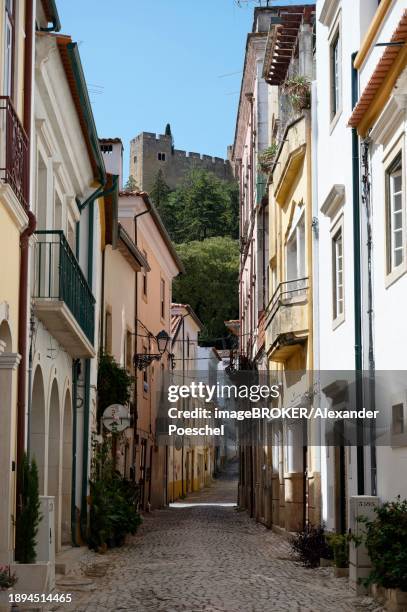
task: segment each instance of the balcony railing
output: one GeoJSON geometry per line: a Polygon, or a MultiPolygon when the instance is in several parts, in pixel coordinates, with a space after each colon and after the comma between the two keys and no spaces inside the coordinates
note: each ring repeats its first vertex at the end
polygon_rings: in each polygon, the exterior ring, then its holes
{"type": "Polygon", "coordinates": [[[301,299],[307,296],[309,286],[308,285],[309,277],[303,277],[303,278],[282,282],[277,287],[266,309],[266,328],[270,325],[279,309],[280,305],[290,305],[290,303],[295,301],[295,298],[301,299]]]}
{"type": "Polygon", "coordinates": [[[62,231],[37,231],[36,235],[38,240],[35,246],[35,274],[34,297],[41,299],[63,301],[69,309],[89,341],[93,344],[94,340],[94,334],[95,300],[84,275],[62,231]]]}
{"type": "Polygon", "coordinates": [[[21,204],[27,211],[28,207],[28,190],[29,186],[28,167],[29,141],[11,101],[8,96],[0,96],[0,180],[10,185],[21,204]]]}

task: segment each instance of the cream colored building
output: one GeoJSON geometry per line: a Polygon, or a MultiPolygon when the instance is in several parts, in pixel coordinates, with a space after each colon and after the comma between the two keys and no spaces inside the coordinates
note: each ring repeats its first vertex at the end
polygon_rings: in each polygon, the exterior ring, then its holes
{"type": "Polygon", "coordinates": [[[119,199],[119,220],[126,232],[130,236],[148,264],[149,270],[144,270],[137,280],[136,297],[135,339],[133,349],[138,367],[135,373],[135,396],[136,400],[133,443],[131,451],[131,462],[136,480],[141,486],[141,507],[161,507],[167,503],[167,481],[168,449],[164,444],[159,444],[158,433],[158,411],[160,395],[164,375],[171,367],[169,348],[160,356],[156,337],[162,331],[170,338],[171,332],[172,281],[176,276],[184,271],[182,264],[155,207],[145,192],[121,192],[119,199]],[[158,358],[148,359],[152,355],[158,358]]]}
{"type": "MultiPolygon", "coordinates": [[[[106,180],[106,176],[77,45],[67,36],[37,31],[35,65],[35,143],[33,169],[34,175],[34,212],[38,221],[32,247],[30,288],[32,331],[30,338],[31,350],[28,409],[28,447],[31,457],[35,457],[39,470],[40,494],[54,497],[55,529],[54,540],[56,553],[65,545],[79,542],[86,537],[87,521],[87,503],[91,446],[90,433],[96,410],[96,398],[99,309],[101,269],[101,196],[106,180]]],[[[39,13],[36,21],[42,21],[39,13]]]]}
{"type": "MultiPolygon", "coordinates": [[[[213,441],[208,437],[190,437],[184,436],[173,441],[169,448],[168,475],[168,495],[170,501],[199,490],[210,483],[212,478],[213,454],[213,441]]],[[[197,381],[206,376],[207,366],[203,372],[199,369],[199,357],[198,336],[203,326],[189,304],[179,304],[173,303],[171,307],[171,342],[174,366],[172,374],[172,384],[188,384],[193,381],[197,381]]],[[[184,420],[184,427],[199,427],[210,423],[209,420],[184,420]]],[[[193,407],[199,404],[194,403],[193,407]]]]}

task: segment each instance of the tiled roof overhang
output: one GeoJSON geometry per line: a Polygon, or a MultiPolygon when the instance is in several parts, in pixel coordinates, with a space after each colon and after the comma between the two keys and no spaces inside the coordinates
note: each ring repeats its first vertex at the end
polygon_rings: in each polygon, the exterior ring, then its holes
{"type": "Polygon", "coordinates": [[[297,49],[299,29],[303,23],[311,23],[315,16],[315,4],[288,6],[278,10],[278,16],[283,23],[271,26],[267,42],[263,70],[263,77],[269,85],[279,85],[285,80],[290,62],[297,49]]]}
{"type": "Polygon", "coordinates": [[[397,45],[387,46],[361,96],[353,111],[348,123],[349,127],[356,128],[361,136],[365,136],[367,132],[379,115],[393,88],[397,79],[407,64],[407,9],[403,14],[396,29],[391,38],[392,43],[399,42],[403,44],[397,45]]]}
{"type": "Polygon", "coordinates": [[[98,136],[82,66],[78,50],[77,43],[72,42],[70,36],[61,35],[57,35],[56,38],[61,59],[73,99],[86,144],[95,180],[99,181],[102,186],[106,181],[106,173],[103,158],[100,149],[98,136]]]}
{"type": "Polygon", "coordinates": [[[55,0],[42,0],[42,5],[46,19],[47,19],[48,23],[52,23],[54,31],[59,32],[61,28],[61,25],[58,12],[56,5],[55,0]]]}

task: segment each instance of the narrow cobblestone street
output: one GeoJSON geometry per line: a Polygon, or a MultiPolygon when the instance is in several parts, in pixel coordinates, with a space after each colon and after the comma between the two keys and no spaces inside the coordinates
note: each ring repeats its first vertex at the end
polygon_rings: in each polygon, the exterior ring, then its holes
{"type": "Polygon", "coordinates": [[[165,510],[155,511],[145,517],[140,531],[122,548],[109,551],[105,556],[87,552],[81,564],[87,575],[94,575],[73,588],[69,584],[69,576],[65,577],[65,592],[72,592],[74,604],[51,608],[55,610],[75,610],[79,612],[91,612],[125,610],[141,612],[227,612],[307,611],[378,610],[377,605],[369,598],[355,598],[349,590],[347,580],[333,577],[333,568],[305,569],[292,560],[289,545],[285,539],[251,520],[245,513],[230,505],[236,498],[236,482],[233,471],[199,494],[190,495],[185,501],[165,510]]]}

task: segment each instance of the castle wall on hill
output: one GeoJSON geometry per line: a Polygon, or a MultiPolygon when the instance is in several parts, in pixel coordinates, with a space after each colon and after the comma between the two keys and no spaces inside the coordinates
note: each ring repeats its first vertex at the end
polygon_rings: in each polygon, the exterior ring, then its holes
{"type": "Polygon", "coordinates": [[[211,171],[218,177],[225,180],[233,180],[232,168],[229,161],[218,157],[214,157],[193,152],[188,152],[173,148],[173,140],[171,135],[158,135],[148,132],[142,132],[130,142],[130,174],[134,177],[139,188],[148,192],[150,191],[159,170],[162,170],[165,180],[171,189],[175,189],[180,183],[187,172],[194,167],[211,171]]]}

